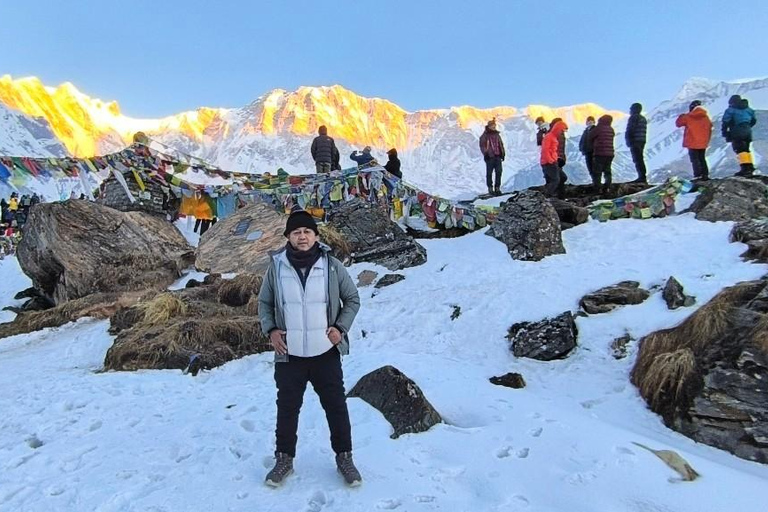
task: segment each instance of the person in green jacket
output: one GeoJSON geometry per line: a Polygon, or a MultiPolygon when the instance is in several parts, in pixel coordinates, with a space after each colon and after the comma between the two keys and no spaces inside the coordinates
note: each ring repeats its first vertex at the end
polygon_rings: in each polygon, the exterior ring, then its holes
{"type": "Polygon", "coordinates": [[[330,254],[330,248],[319,243],[317,224],[308,212],[299,209],[289,215],[284,234],[289,239],[284,248],[272,254],[271,263],[265,274],[259,296],[259,315],[262,331],[268,336],[275,353],[275,379],[277,387],[277,411],[275,465],[265,478],[266,485],[277,487],[292,473],[297,441],[298,419],[307,383],[311,382],[325,411],[331,435],[331,444],[336,456],[336,466],[348,485],[357,487],[363,480],[352,459],[351,429],[344,388],[341,356],[349,353],[348,334],[360,306],[357,289],[342,263],[330,254]]]}

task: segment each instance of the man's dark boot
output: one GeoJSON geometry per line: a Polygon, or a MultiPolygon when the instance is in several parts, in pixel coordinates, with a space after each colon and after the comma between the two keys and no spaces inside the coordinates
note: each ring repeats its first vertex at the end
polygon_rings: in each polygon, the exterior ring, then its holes
{"type": "Polygon", "coordinates": [[[277,452],[275,454],[275,465],[271,471],[267,475],[265,479],[265,484],[271,487],[278,487],[282,485],[286,477],[293,473],[293,457],[285,453],[277,452]]]}
{"type": "Polygon", "coordinates": [[[336,459],[337,469],[344,479],[347,485],[354,487],[361,485],[362,481],[362,478],[353,461],[351,452],[343,452],[336,455],[336,459]]]}

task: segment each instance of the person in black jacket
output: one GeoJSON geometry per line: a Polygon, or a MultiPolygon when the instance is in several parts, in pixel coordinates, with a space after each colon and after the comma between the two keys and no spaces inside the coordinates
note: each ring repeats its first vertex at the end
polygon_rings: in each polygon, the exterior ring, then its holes
{"type": "Polygon", "coordinates": [[[586,127],[580,139],[579,146],[580,152],[584,155],[587,168],[591,177],[593,173],[593,141],[589,136],[590,132],[595,128],[595,120],[593,116],[589,116],[586,120],[586,127]]]}
{"type": "Polygon", "coordinates": [[[545,120],[541,115],[535,119],[535,124],[537,128],[537,132],[536,137],[538,146],[541,146],[544,137],[548,131],[549,127],[545,120]]]}
{"type": "Polygon", "coordinates": [[[401,179],[402,179],[401,163],[398,157],[397,150],[393,148],[386,152],[388,156],[388,161],[384,166],[387,172],[401,179]]]}
{"type": "Polygon", "coordinates": [[[334,140],[327,135],[327,127],[323,125],[319,127],[318,131],[319,135],[313,140],[311,147],[311,154],[316,165],[316,172],[326,174],[332,170],[334,159],[334,155],[339,152],[336,148],[334,140]]]}
{"type": "Polygon", "coordinates": [[[627,146],[630,150],[633,161],[635,165],[638,177],[634,182],[639,183],[647,183],[647,171],[644,159],[644,150],[647,138],[647,119],[641,114],[643,106],[639,103],[633,103],[630,108],[630,115],[627,125],[625,135],[625,141],[627,146]]]}

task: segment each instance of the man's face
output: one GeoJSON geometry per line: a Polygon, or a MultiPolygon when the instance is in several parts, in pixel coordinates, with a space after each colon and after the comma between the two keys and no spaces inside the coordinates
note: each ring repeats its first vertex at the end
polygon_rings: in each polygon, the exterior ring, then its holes
{"type": "Polygon", "coordinates": [[[301,227],[294,230],[289,233],[289,242],[294,249],[300,251],[306,251],[312,248],[316,242],[318,237],[312,229],[304,227],[301,227]]]}
{"type": "Polygon", "coordinates": [[[494,122],[490,122],[489,124],[488,122],[488,126],[491,130],[495,130],[496,128],[496,123],[494,122]]]}

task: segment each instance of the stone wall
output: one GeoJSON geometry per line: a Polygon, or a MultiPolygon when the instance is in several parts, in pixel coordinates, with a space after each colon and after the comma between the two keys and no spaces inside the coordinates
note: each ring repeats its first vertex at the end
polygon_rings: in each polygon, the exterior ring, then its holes
{"type": "Polygon", "coordinates": [[[128,173],[124,175],[127,184],[136,201],[132,203],[122,186],[114,176],[110,176],[102,185],[100,195],[96,202],[120,211],[139,211],[161,215],[165,215],[169,210],[163,189],[158,183],[148,180],[144,180],[145,192],[141,191],[132,174],[128,173]]]}

